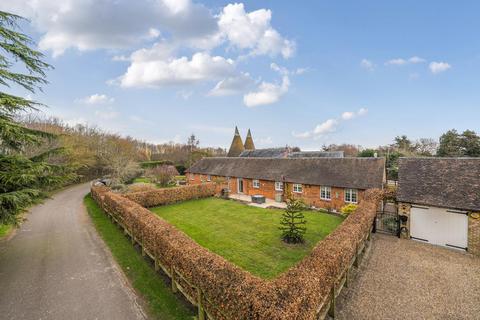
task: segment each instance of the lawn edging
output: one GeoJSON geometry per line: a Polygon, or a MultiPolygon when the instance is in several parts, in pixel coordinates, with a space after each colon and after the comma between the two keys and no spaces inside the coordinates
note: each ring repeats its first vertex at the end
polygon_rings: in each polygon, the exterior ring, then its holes
{"type": "Polygon", "coordinates": [[[265,281],[254,276],[204,248],[167,222],[136,203],[103,187],[92,187],[92,196],[117,223],[130,235],[132,242],[141,245],[143,253],[154,259],[156,268],[161,268],[172,280],[172,290],[182,292],[192,304],[198,306],[198,319],[231,319],[235,318],[248,319],[308,319],[322,317],[328,312],[334,314],[336,297],[344,284],[348,282],[350,269],[357,265],[369,242],[373,222],[378,204],[383,197],[382,190],[368,190],[364,201],[360,203],[355,213],[350,214],[336,230],[316,245],[312,252],[299,263],[272,281],[265,281]]]}
{"type": "Polygon", "coordinates": [[[111,252],[113,257],[124,273],[133,287],[144,299],[148,305],[149,313],[154,319],[191,319],[194,315],[192,312],[179,297],[175,296],[171,291],[167,282],[157,274],[150,264],[131,244],[129,240],[120,229],[116,227],[102,209],[94,200],[89,193],[84,199],[84,204],[91,219],[97,231],[111,252]]]}

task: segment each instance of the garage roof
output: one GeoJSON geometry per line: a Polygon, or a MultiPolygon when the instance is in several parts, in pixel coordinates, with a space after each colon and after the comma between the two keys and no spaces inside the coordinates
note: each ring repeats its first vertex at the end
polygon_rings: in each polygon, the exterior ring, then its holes
{"type": "Polygon", "coordinates": [[[385,177],[385,158],[230,158],[226,158],[204,158],[193,165],[187,172],[194,173],[231,177],[236,177],[275,181],[282,181],[314,185],[321,185],[339,187],[363,189],[376,188],[382,188],[385,177]]]}
{"type": "Polygon", "coordinates": [[[399,180],[398,185],[397,200],[403,202],[467,210],[480,211],[480,158],[401,158],[399,161],[399,180]]]}

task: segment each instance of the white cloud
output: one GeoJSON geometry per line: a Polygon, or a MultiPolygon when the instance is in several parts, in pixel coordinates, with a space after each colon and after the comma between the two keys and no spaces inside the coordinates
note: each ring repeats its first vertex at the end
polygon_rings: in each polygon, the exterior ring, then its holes
{"type": "Polygon", "coordinates": [[[208,80],[217,80],[234,74],[235,66],[233,61],[219,56],[211,56],[207,53],[201,52],[195,53],[190,60],[186,57],[176,58],[170,58],[165,60],[152,57],[149,52],[141,53],[137,52],[132,55],[132,62],[127,71],[120,79],[121,86],[126,87],[158,87],[172,85],[191,84],[197,82],[208,80]]]}
{"type": "Polygon", "coordinates": [[[413,56],[407,59],[399,58],[388,60],[389,61],[385,62],[385,65],[393,65],[400,66],[410,64],[416,64],[425,62],[426,60],[417,56],[413,56]]]}
{"type": "Polygon", "coordinates": [[[367,59],[362,59],[360,63],[360,66],[365,69],[370,71],[374,70],[375,66],[373,62],[367,59]]]}
{"type": "Polygon", "coordinates": [[[131,1],[127,0],[107,0],[103,1],[87,0],[44,0],[40,1],[20,0],[3,0],[0,4],[0,9],[19,14],[32,20],[33,25],[42,35],[39,42],[40,50],[51,50],[54,56],[60,56],[67,48],[75,48],[81,51],[97,49],[111,49],[128,48],[132,46],[159,37],[159,29],[167,30],[174,38],[183,39],[192,39],[207,36],[218,32],[217,20],[205,6],[186,0],[131,1]]]}
{"type": "Polygon", "coordinates": [[[248,107],[255,107],[255,106],[272,104],[278,101],[286,92],[287,94],[290,83],[288,76],[283,76],[282,81],[280,84],[271,83],[267,82],[262,82],[256,91],[245,94],[243,98],[244,104],[248,107]]]}
{"type": "Polygon", "coordinates": [[[341,116],[342,119],[345,120],[349,120],[354,118],[355,117],[355,113],[353,112],[343,112],[341,116]]]}
{"type": "Polygon", "coordinates": [[[445,62],[436,62],[434,61],[430,63],[429,66],[430,71],[434,74],[437,74],[446,71],[451,68],[451,65],[445,62]]]}
{"type": "Polygon", "coordinates": [[[91,105],[106,104],[110,104],[114,102],[116,100],[112,97],[110,97],[105,94],[95,94],[88,96],[81,99],[77,99],[76,101],[87,104],[91,105]]]}
{"type": "Polygon", "coordinates": [[[225,96],[237,94],[242,93],[249,89],[253,85],[254,81],[248,73],[241,73],[241,74],[223,79],[217,83],[213,89],[207,95],[214,96],[225,96]]]}
{"type": "Polygon", "coordinates": [[[229,4],[223,8],[222,12],[219,16],[218,24],[221,32],[227,37],[231,45],[239,49],[249,49],[253,55],[266,55],[275,56],[281,54],[285,59],[294,55],[296,45],[293,41],[283,38],[276,30],[272,28],[270,23],[272,14],[270,10],[262,9],[247,13],[242,2],[234,4],[229,4]]]}
{"type": "Polygon", "coordinates": [[[304,139],[311,138],[318,139],[328,134],[336,132],[339,127],[343,121],[348,121],[367,114],[369,110],[365,108],[361,108],[355,112],[349,111],[343,112],[338,119],[329,119],[319,124],[312,130],[298,133],[294,131],[292,134],[295,138],[299,138],[304,139]]]}
{"type": "Polygon", "coordinates": [[[409,62],[414,64],[426,62],[426,60],[417,56],[414,56],[408,59],[409,62]]]}

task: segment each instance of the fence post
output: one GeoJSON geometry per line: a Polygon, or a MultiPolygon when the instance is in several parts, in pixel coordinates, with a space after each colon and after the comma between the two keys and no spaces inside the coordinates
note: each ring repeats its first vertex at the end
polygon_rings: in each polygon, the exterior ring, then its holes
{"type": "Polygon", "coordinates": [[[175,278],[176,278],[175,275],[175,270],[173,266],[172,265],[171,272],[171,288],[173,293],[176,293],[177,291],[176,281],[175,278]]]}
{"type": "Polygon", "coordinates": [[[336,300],[336,296],[335,283],[332,288],[330,294],[331,296],[330,300],[331,298],[330,306],[328,311],[328,315],[333,318],[335,318],[336,300]]]}
{"type": "Polygon", "coordinates": [[[198,315],[198,319],[201,320],[205,320],[205,313],[203,308],[202,299],[202,293],[200,288],[198,286],[197,288],[197,297],[198,315]]]}

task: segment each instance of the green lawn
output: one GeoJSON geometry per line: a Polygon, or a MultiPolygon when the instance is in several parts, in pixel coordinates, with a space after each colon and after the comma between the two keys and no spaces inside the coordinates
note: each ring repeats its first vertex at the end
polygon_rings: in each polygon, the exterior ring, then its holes
{"type": "Polygon", "coordinates": [[[215,198],[194,200],[172,205],[158,207],[150,209],[183,231],[198,243],[255,275],[268,279],[272,279],[292,266],[308,254],[317,242],[325,237],[343,221],[342,217],[318,211],[306,211],[305,215],[307,222],[306,243],[298,245],[288,245],[281,241],[279,226],[282,210],[256,208],[234,201],[215,198]]]}
{"type": "Polygon", "coordinates": [[[153,319],[193,319],[194,313],[182,301],[173,294],[170,288],[141,255],[131,244],[131,243],[123,234],[108,218],[104,212],[99,208],[90,195],[87,195],[84,200],[85,205],[92,220],[98,232],[106,243],[115,259],[129,279],[134,288],[142,295],[148,304],[150,313],[153,319]]]}
{"type": "Polygon", "coordinates": [[[133,182],[134,183],[151,183],[150,179],[146,177],[138,177],[134,179],[133,182]]]}

